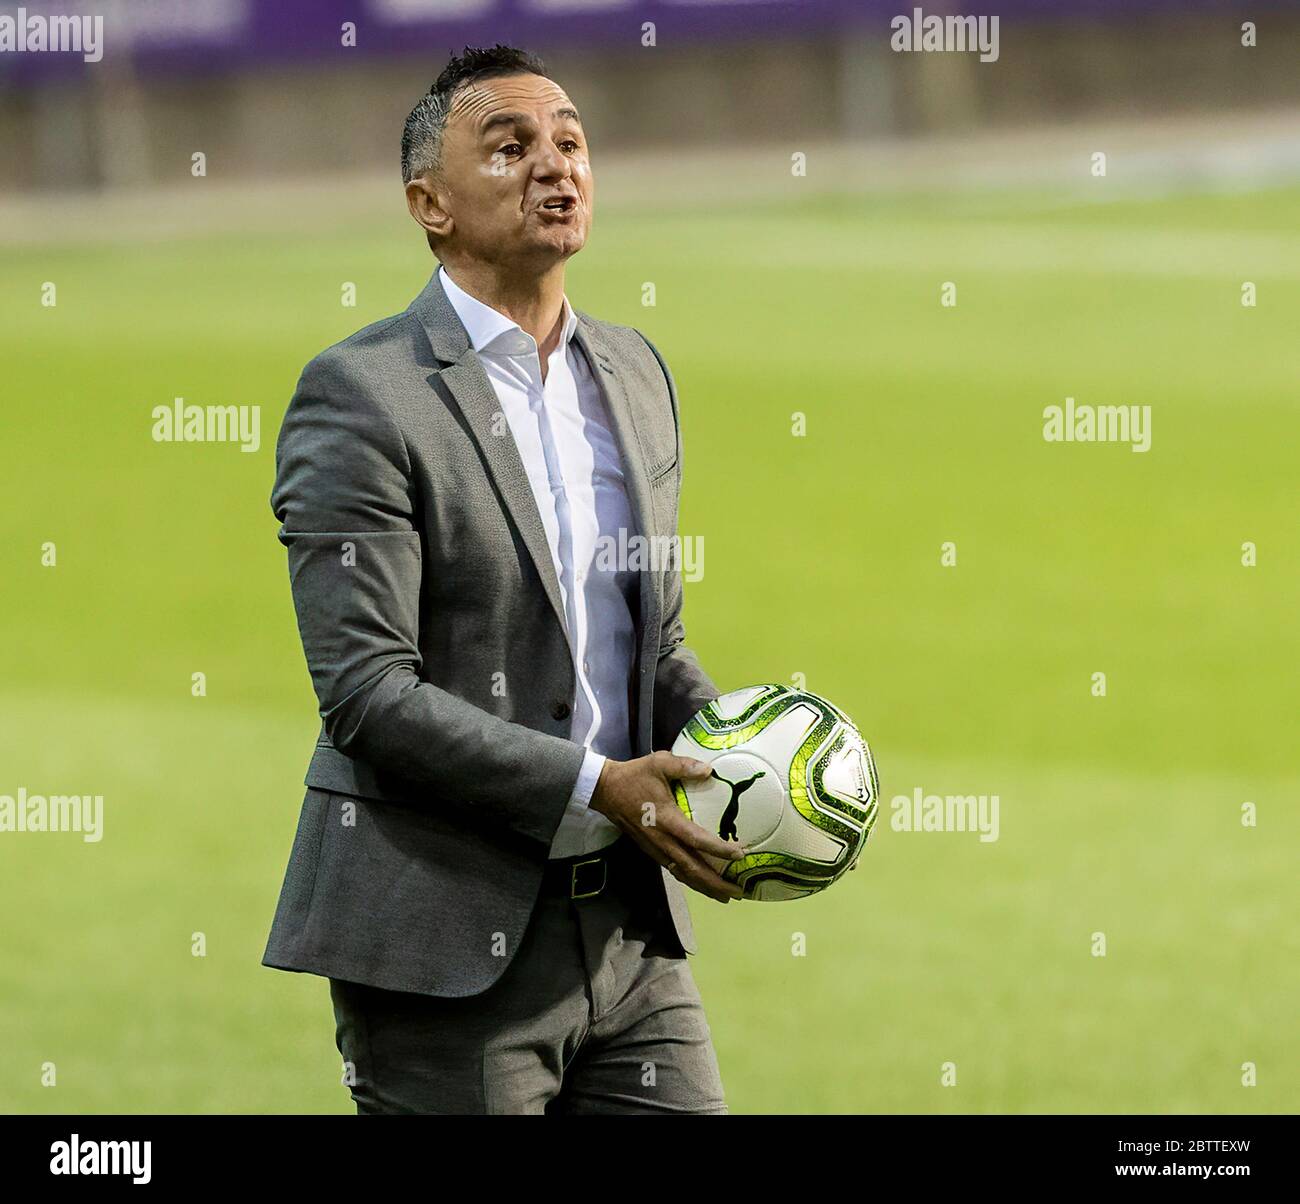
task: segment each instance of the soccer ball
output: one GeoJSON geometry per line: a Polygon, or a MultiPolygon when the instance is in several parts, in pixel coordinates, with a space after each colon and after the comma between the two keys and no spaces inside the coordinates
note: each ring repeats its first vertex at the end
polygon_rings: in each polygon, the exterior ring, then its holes
{"type": "Polygon", "coordinates": [[[689,720],[670,751],[711,764],[713,775],[706,781],[674,784],[676,799],[685,816],[725,839],[735,839],[748,848],[748,855],[735,861],[704,857],[723,878],[741,885],[747,899],[778,902],[820,892],[854,866],[877,816],[879,787],[870,749],[852,721],[833,704],[813,693],[777,685],[759,685],[731,692],[706,705],[689,720]]]}

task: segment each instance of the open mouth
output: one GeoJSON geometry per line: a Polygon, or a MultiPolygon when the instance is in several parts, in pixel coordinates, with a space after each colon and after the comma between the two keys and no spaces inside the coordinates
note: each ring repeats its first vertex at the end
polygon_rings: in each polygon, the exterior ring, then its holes
{"type": "Polygon", "coordinates": [[[543,203],[541,208],[546,211],[558,213],[567,213],[576,208],[577,201],[575,197],[569,196],[562,196],[553,198],[543,203]]]}

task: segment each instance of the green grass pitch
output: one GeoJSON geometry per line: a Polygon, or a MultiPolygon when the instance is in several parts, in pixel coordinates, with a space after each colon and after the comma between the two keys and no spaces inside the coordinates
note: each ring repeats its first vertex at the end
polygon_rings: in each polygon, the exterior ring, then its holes
{"type": "MultiPolygon", "coordinates": [[[[1297,666],[1296,383],[1300,376],[1300,191],[1079,201],[1049,193],[839,198],[737,210],[602,210],[588,249],[570,265],[569,295],[582,310],[645,330],[675,372],[685,431],[682,533],[705,537],[705,574],[685,595],[688,638],[722,689],[798,675],[852,714],[872,744],[882,780],[882,816],[857,872],[819,898],[783,905],[693,903],[702,950],[694,962],[734,1112],[1294,1111],[1297,1040],[1297,666]],[[1152,448],[1044,442],[1041,410],[1070,396],[1082,404],[1152,406],[1152,448]],[[922,791],[1000,796],[1000,839],[891,830],[890,799],[922,791]],[[1258,306],[1240,305],[1242,281],[1258,285],[1258,306]],[[957,306],[939,305],[943,282],[957,284],[957,306]]],[[[277,426],[302,364],[325,345],[408,304],[433,266],[397,203],[372,221],[230,235],[5,249],[0,259],[3,426],[0,790],[105,795],[105,838],[0,833],[0,1111],[347,1111],[325,981],[259,966],[318,728],[269,500],[277,426]],[[151,441],[151,408],[185,401],[262,406],[261,449],[151,441]],[[42,282],[57,284],[57,307],[40,306],[42,282]],[[207,674],[207,697],[190,696],[193,672],[207,674]],[[345,281],[358,286],[357,308],[339,304],[345,281]],[[57,545],[57,568],[39,563],[45,541],[57,545]]]]}

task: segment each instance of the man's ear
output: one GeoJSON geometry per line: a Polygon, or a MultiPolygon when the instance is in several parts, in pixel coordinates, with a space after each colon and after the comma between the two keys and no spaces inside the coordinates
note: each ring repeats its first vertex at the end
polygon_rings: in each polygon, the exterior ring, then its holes
{"type": "Polygon", "coordinates": [[[454,225],[452,217],[443,207],[438,184],[433,180],[431,171],[409,182],[405,186],[406,198],[411,215],[431,239],[443,240],[451,234],[454,225]]]}

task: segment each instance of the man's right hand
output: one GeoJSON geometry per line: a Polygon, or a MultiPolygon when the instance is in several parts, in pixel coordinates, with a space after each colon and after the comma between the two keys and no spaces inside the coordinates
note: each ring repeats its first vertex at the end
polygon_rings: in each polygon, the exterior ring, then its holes
{"type": "Polygon", "coordinates": [[[723,903],[743,896],[742,888],[721,878],[703,858],[702,853],[728,861],[744,856],[744,848],[737,842],[724,840],[688,819],[677,805],[672,786],[673,780],[702,781],[712,776],[710,766],[697,760],[679,757],[663,750],[626,762],[606,759],[589,805],[610,820],[683,884],[723,903]]]}

